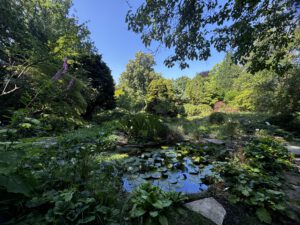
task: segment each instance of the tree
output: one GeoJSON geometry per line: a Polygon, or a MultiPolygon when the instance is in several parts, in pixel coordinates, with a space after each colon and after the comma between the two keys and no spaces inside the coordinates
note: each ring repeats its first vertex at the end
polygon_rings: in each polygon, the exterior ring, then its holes
{"type": "Polygon", "coordinates": [[[146,111],[152,113],[160,115],[176,116],[177,112],[175,104],[175,99],[174,92],[172,88],[172,83],[171,81],[166,79],[161,78],[159,79],[153,80],[149,85],[146,97],[146,111]]]}
{"type": "Polygon", "coordinates": [[[270,67],[270,60],[272,66],[276,67],[280,61],[284,56],[281,51],[276,51],[287,45],[293,37],[295,29],[298,23],[299,19],[298,11],[300,2],[296,0],[259,0],[255,1],[251,0],[239,1],[234,0],[222,1],[188,0],[184,1],[178,0],[158,0],[156,1],[146,1],[136,9],[131,8],[127,14],[126,19],[129,29],[137,33],[141,33],[141,39],[146,46],[150,46],[153,41],[157,41],[163,44],[168,48],[174,48],[175,53],[164,61],[167,66],[173,66],[175,62],[179,62],[181,67],[184,68],[188,66],[186,60],[206,60],[211,54],[211,47],[215,47],[219,51],[227,51],[229,48],[234,50],[233,58],[243,64],[248,61],[251,53],[253,58],[260,59],[259,61],[254,61],[248,69],[254,72],[270,67]],[[276,53],[275,57],[270,58],[270,53],[276,53]]]}
{"type": "Polygon", "coordinates": [[[197,74],[193,79],[189,81],[186,87],[185,93],[189,100],[189,103],[196,105],[201,104],[212,105],[218,100],[214,98],[217,96],[216,95],[210,85],[210,78],[208,77],[204,77],[200,74],[197,74]]]}
{"type": "Polygon", "coordinates": [[[122,85],[127,88],[131,89],[136,95],[141,95],[145,96],[147,91],[148,85],[149,85],[151,81],[159,77],[159,75],[155,72],[153,67],[155,64],[154,58],[151,54],[147,54],[140,52],[139,52],[135,54],[135,58],[134,60],[130,60],[128,64],[126,66],[126,71],[125,71],[121,74],[120,81],[120,85],[122,85]]]}
{"type": "Polygon", "coordinates": [[[114,91],[115,91],[113,78],[111,74],[111,71],[104,61],[102,61],[102,56],[98,54],[93,54],[91,55],[84,55],[80,57],[78,61],[79,63],[79,68],[83,70],[81,72],[83,77],[87,78],[87,81],[89,89],[88,91],[89,93],[88,103],[86,112],[84,116],[87,118],[91,118],[92,114],[96,108],[103,109],[111,109],[115,107],[114,91]]]}
{"type": "Polygon", "coordinates": [[[1,13],[0,18],[0,63],[2,70],[8,71],[4,73],[3,79],[0,82],[3,83],[4,89],[2,89],[0,94],[4,95],[12,93],[20,88],[16,83],[29,69],[33,67],[50,76],[55,73],[60,66],[62,61],[65,57],[72,58],[76,57],[80,54],[87,54],[94,51],[93,46],[89,38],[89,32],[87,28],[84,24],[79,24],[75,18],[68,16],[72,3],[72,0],[59,0],[55,1],[49,0],[40,1],[34,0],[2,0],[0,6],[1,13]],[[9,71],[14,71],[11,74],[9,71]]]}
{"type": "Polygon", "coordinates": [[[89,37],[89,31],[85,24],[80,24],[76,19],[68,14],[72,5],[72,0],[1,0],[0,9],[0,102],[0,110],[1,120],[3,116],[10,117],[16,110],[25,108],[28,114],[38,117],[47,114],[65,118],[79,117],[84,113],[91,108],[93,104],[98,104],[107,107],[108,102],[112,99],[107,96],[109,95],[113,96],[113,90],[109,92],[109,88],[113,87],[113,80],[109,80],[110,72],[104,63],[99,59],[99,64],[96,63],[97,59],[95,48],[89,37]],[[89,67],[88,63],[94,63],[93,65],[103,73],[108,74],[99,80],[95,77],[91,76],[95,71],[89,67]],[[84,55],[92,56],[89,60],[85,59],[86,62],[82,62],[83,68],[77,71],[73,69],[80,59],[84,61],[84,55]],[[65,67],[68,63],[69,68],[62,74],[62,64],[64,60],[65,67]],[[106,95],[105,100],[99,103],[99,96],[106,95]],[[57,78],[53,79],[53,75],[61,73],[57,78]]]}
{"type": "Polygon", "coordinates": [[[182,104],[186,102],[187,101],[187,97],[185,93],[185,90],[187,85],[191,78],[184,76],[178,78],[172,82],[172,85],[174,92],[176,100],[179,104],[182,104]]]}
{"type": "Polygon", "coordinates": [[[222,62],[214,66],[212,70],[211,70],[209,74],[212,78],[213,82],[215,82],[216,90],[218,91],[218,95],[223,97],[224,98],[226,94],[232,90],[232,86],[234,83],[235,79],[239,77],[242,72],[242,68],[234,63],[234,62],[231,55],[227,54],[222,62]]]}

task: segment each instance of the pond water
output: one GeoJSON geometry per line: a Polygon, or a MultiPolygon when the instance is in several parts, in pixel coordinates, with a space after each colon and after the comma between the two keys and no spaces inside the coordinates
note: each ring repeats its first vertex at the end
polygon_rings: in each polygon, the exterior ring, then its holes
{"type": "Polygon", "coordinates": [[[128,158],[124,163],[126,171],[123,177],[123,186],[124,190],[130,192],[144,182],[149,182],[165,191],[173,191],[186,193],[188,194],[201,192],[207,189],[209,187],[200,180],[206,177],[204,176],[211,174],[212,165],[205,163],[205,159],[201,158],[198,156],[192,156],[174,148],[169,148],[167,149],[163,149],[149,150],[139,155],[128,158]]]}

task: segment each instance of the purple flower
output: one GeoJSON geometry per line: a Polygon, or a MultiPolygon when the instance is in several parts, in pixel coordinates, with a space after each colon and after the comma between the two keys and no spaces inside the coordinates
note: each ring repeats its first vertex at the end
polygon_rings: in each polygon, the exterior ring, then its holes
{"type": "Polygon", "coordinates": [[[64,58],[63,63],[63,67],[58,71],[57,72],[52,78],[52,80],[58,80],[66,73],[68,69],[67,58],[64,58]]]}

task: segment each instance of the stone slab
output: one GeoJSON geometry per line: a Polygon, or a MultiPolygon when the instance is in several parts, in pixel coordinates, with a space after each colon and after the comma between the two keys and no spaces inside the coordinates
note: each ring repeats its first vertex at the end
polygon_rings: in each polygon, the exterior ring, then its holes
{"type": "Polygon", "coordinates": [[[214,223],[218,225],[222,225],[224,219],[226,214],[226,211],[223,206],[212,197],[208,198],[206,198],[187,203],[186,202],[185,207],[197,213],[198,213],[214,222],[214,223]]]}

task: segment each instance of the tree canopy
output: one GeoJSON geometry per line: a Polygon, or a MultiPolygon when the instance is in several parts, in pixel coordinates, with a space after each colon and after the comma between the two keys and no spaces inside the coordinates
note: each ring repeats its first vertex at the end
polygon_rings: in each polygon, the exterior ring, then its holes
{"type": "Polygon", "coordinates": [[[89,37],[90,32],[85,24],[80,24],[75,17],[70,15],[72,0],[59,0],[55,1],[49,0],[2,0],[0,6],[1,13],[0,19],[0,92],[1,116],[10,116],[20,109],[24,109],[30,114],[44,115],[48,114],[65,117],[79,117],[84,114],[90,114],[96,106],[104,108],[110,108],[114,106],[114,84],[109,67],[104,63],[89,37]]]}
{"type": "MultiPolygon", "coordinates": [[[[158,41],[168,48],[174,48],[174,54],[167,58],[164,63],[168,66],[173,66],[175,62],[179,62],[180,66],[184,68],[188,66],[187,60],[207,60],[211,53],[212,46],[219,51],[225,51],[232,50],[235,61],[244,64],[251,58],[255,58],[247,69],[254,72],[267,68],[272,68],[276,69],[281,66],[280,62],[283,58],[286,51],[283,50],[293,38],[295,29],[299,21],[299,15],[296,13],[299,8],[299,1],[295,0],[255,0],[237,1],[233,0],[223,1],[188,0],[184,1],[178,0],[158,0],[156,1],[145,1],[136,9],[131,8],[128,12],[126,19],[129,29],[137,33],[141,33],[141,39],[146,46],[150,46],[153,41],[158,41]],[[271,58],[270,53],[275,54],[271,58]]],[[[277,70],[282,72],[282,67],[277,70]]]]}
{"type": "Polygon", "coordinates": [[[135,54],[135,58],[134,60],[130,60],[126,66],[126,70],[121,74],[120,80],[120,84],[125,86],[133,90],[134,93],[138,93],[144,95],[146,94],[147,88],[151,81],[159,76],[156,72],[155,74],[154,68],[155,62],[153,56],[150,54],[146,54],[142,52],[138,52],[135,54]]]}

